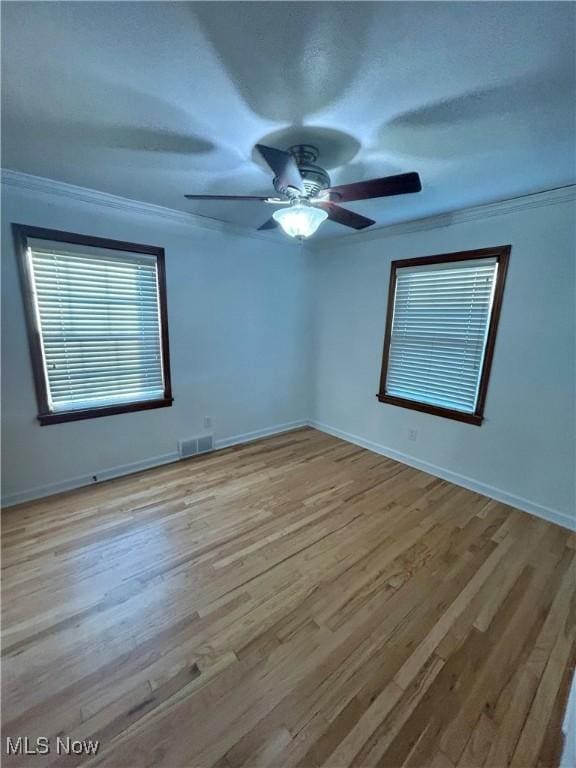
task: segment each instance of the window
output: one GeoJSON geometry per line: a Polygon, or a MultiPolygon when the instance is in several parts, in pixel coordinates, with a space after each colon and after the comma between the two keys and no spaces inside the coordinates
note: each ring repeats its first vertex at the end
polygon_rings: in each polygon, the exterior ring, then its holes
{"type": "Polygon", "coordinates": [[[482,424],[484,407],[509,254],[511,245],[493,248],[392,262],[381,380],[378,398],[381,402],[418,410],[478,425],[482,424]]]}
{"type": "Polygon", "coordinates": [[[147,246],[13,224],[16,242],[20,255],[21,272],[40,422],[42,425],[172,405],[171,395],[163,249],[147,246]]]}

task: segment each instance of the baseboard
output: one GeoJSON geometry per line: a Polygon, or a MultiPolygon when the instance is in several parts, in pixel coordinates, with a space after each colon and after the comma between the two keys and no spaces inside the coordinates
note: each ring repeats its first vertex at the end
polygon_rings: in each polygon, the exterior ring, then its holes
{"type": "MultiPolygon", "coordinates": [[[[6,508],[19,504],[43,498],[66,491],[72,490],[141,471],[177,461],[180,459],[179,452],[175,451],[147,459],[98,471],[93,475],[85,475],[37,487],[24,491],[7,495],[2,497],[2,507],[6,508]]],[[[308,420],[303,419],[281,424],[258,430],[221,439],[215,441],[215,450],[218,450],[240,444],[251,442],[260,438],[274,435],[300,428],[308,425],[308,420]]]]}
{"type": "Polygon", "coordinates": [[[92,475],[85,475],[37,487],[24,491],[7,495],[2,497],[2,507],[4,508],[50,496],[59,493],[90,485],[94,485],[100,482],[170,463],[179,460],[179,455],[176,451],[143,460],[98,471],[92,475]]]}
{"type": "MultiPolygon", "coordinates": [[[[300,419],[258,430],[215,440],[215,451],[308,426],[438,477],[566,528],[576,531],[576,518],[462,475],[381,445],[372,441],[313,420],[300,419]]],[[[95,475],[85,475],[7,495],[2,498],[2,507],[8,507],[60,493],[170,463],[179,460],[179,454],[176,451],[139,461],[102,470],[95,475]]]]}
{"type": "Polygon", "coordinates": [[[288,422],[283,424],[246,433],[236,435],[226,438],[215,440],[215,449],[217,450],[254,441],[258,439],[298,429],[309,425],[309,421],[305,419],[295,420],[297,421],[288,422]]]}
{"type": "Polygon", "coordinates": [[[571,530],[576,531],[576,518],[564,513],[544,506],[473,479],[389,448],[369,440],[316,421],[310,421],[309,426],[331,435],[435,476],[533,515],[571,530]]]}

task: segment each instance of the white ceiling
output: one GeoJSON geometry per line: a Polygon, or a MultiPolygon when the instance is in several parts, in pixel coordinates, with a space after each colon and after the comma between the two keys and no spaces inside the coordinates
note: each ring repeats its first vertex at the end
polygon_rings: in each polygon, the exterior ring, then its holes
{"type": "MultiPolygon", "coordinates": [[[[318,145],[335,184],[418,170],[425,188],[421,194],[348,204],[350,208],[375,219],[379,226],[575,183],[575,4],[568,2],[353,2],[2,2],[3,30],[3,167],[34,174],[251,227],[266,221],[272,208],[262,203],[187,202],[183,193],[266,194],[272,191],[271,176],[253,160],[253,145],[263,139],[283,148],[301,138],[318,145]]],[[[317,235],[349,234],[350,230],[328,222],[317,235]]]]}

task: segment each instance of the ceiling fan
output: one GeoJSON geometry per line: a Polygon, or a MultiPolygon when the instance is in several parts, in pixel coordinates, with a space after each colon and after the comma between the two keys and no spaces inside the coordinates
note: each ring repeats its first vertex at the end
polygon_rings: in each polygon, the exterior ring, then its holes
{"type": "Polygon", "coordinates": [[[315,164],[319,154],[317,147],[306,144],[295,145],[284,151],[257,143],[256,148],[275,175],[273,185],[279,197],[230,195],[184,195],[187,199],[210,200],[232,200],[257,201],[285,207],[274,212],[271,218],[257,229],[262,230],[272,229],[280,225],[287,234],[300,240],[313,234],[324,220],[328,219],[349,227],[359,230],[376,223],[370,219],[340,206],[339,203],[417,192],[422,189],[419,174],[412,172],[332,187],[328,173],[321,167],[315,164]]]}

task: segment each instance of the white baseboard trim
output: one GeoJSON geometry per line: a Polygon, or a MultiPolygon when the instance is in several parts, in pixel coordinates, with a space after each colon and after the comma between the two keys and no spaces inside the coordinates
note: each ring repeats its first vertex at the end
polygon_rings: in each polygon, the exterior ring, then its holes
{"type": "Polygon", "coordinates": [[[307,418],[294,421],[271,427],[216,440],[215,443],[215,449],[217,450],[254,441],[258,439],[298,429],[309,425],[307,418]]]}
{"type": "Polygon", "coordinates": [[[310,421],[309,426],[331,435],[435,476],[533,515],[576,532],[576,518],[564,513],[544,506],[473,479],[389,448],[369,440],[316,421],[310,421]]]}
{"type": "MultiPolygon", "coordinates": [[[[114,467],[99,471],[92,475],[86,475],[40,486],[24,491],[6,495],[2,497],[2,507],[5,508],[19,504],[43,498],[66,491],[72,490],[141,471],[177,461],[180,459],[179,452],[172,452],[131,463],[114,467]]],[[[220,439],[215,441],[215,450],[218,450],[240,444],[251,442],[260,438],[274,435],[300,428],[309,425],[307,420],[301,419],[242,434],[220,439]]]]}
{"type": "MultiPolygon", "coordinates": [[[[425,472],[501,502],[576,532],[576,518],[454,472],[389,448],[372,441],[313,420],[301,419],[245,433],[215,440],[215,451],[308,426],[425,472]]],[[[179,453],[175,451],[140,461],[118,466],[100,471],[93,475],[85,475],[7,495],[2,498],[2,507],[8,507],[97,483],[174,462],[179,460],[179,453]]]]}
{"type": "Polygon", "coordinates": [[[24,491],[6,495],[2,497],[2,507],[4,508],[50,496],[59,493],[98,483],[103,481],[130,474],[179,460],[179,455],[176,451],[143,460],[98,471],[91,475],[85,475],[37,487],[24,491]]]}

